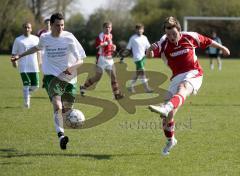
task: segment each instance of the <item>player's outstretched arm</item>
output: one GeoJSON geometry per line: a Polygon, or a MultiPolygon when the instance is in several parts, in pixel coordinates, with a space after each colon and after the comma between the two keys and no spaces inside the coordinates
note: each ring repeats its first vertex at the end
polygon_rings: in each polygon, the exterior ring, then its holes
{"type": "Polygon", "coordinates": [[[213,41],[211,45],[208,46],[212,47],[217,48],[221,50],[224,56],[229,56],[230,54],[230,52],[228,48],[224,46],[219,43],[218,43],[215,41],[213,41]]]}
{"type": "Polygon", "coordinates": [[[157,49],[158,49],[158,45],[156,42],[152,44],[151,45],[147,50],[146,52],[146,56],[151,58],[154,57],[154,52],[153,51],[157,49]]]}
{"type": "Polygon", "coordinates": [[[32,54],[40,50],[41,49],[39,49],[35,46],[29,49],[23,53],[19,55],[14,55],[11,57],[11,61],[14,62],[27,55],[32,54]]]}

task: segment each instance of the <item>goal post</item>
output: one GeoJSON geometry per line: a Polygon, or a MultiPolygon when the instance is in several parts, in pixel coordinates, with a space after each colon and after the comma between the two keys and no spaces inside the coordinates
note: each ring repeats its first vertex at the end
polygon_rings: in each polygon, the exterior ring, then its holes
{"type": "Polygon", "coordinates": [[[185,16],[183,19],[183,28],[184,26],[183,30],[186,31],[188,30],[188,21],[192,20],[193,21],[201,21],[199,20],[208,21],[212,20],[219,21],[240,21],[240,17],[222,17],[206,16],[185,16]]]}

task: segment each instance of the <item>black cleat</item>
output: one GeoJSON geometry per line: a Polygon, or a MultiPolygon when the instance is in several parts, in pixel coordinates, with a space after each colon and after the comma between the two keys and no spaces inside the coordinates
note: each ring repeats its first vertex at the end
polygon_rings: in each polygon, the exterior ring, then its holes
{"type": "Polygon", "coordinates": [[[66,150],[67,146],[68,141],[69,143],[69,138],[66,136],[65,136],[61,138],[60,141],[60,147],[62,150],[66,150]]]}
{"type": "Polygon", "coordinates": [[[80,86],[80,94],[81,96],[85,96],[85,93],[86,89],[82,86],[80,86]]]}

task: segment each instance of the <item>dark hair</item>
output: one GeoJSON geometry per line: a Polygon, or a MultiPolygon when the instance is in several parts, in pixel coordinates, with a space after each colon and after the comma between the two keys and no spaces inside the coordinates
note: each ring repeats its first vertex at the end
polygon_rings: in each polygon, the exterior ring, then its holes
{"type": "Polygon", "coordinates": [[[46,25],[48,21],[49,23],[50,19],[48,18],[44,20],[44,22],[46,25]]]}
{"type": "Polygon", "coordinates": [[[53,24],[57,18],[58,21],[59,20],[64,20],[64,18],[62,14],[60,13],[56,13],[52,14],[52,16],[50,18],[50,23],[53,24]]]}
{"type": "Polygon", "coordinates": [[[144,28],[144,25],[140,23],[138,23],[137,25],[136,23],[135,29],[139,29],[144,28]]]}
{"type": "Polygon", "coordinates": [[[26,28],[26,25],[29,24],[32,26],[33,25],[29,22],[24,22],[22,25],[23,28],[26,28]]]}
{"type": "Polygon", "coordinates": [[[164,32],[166,28],[167,29],[172,29],[172,28],[176,27],[178,31],[181,31],[181,26],[178,20],[174,17],[170,16],[171,17],[167,17],[164,22],[163,26],[164,32]]]}
{"type": "Polygon", "coordinates": [[[103,23],[103,28],[109,25],[111,25],[113,24],[109,21],[103,23]]]}

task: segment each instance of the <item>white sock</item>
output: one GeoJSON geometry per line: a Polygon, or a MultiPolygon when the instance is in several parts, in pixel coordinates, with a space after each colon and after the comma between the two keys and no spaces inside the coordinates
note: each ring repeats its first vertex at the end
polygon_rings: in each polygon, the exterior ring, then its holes
{"type": "Polygon", "coordinates": [[[222,63],[220,63],[218,67],[218,68],[221,72],[222,68],[222,63]]]}
{"type": "Polygon", "coordinates": [[[167,102],[169,103],[165,104],[165,107],[168,112],[171,112],[174,108],[173,104],[171,102],[167,102]]]}
{"type": "Polygon", "coordinates": [[[137,79],[133,79],[132,81],[131,79],[130,87],[133,88],[134,88],[135,84],[137,81],[137,79]]]}
{"type": "Polygon", "coordinates": [[[145,76],[140,79],[142,83],[144,86],[144,88],[146,91],[150,89],[148,84],[148,80],[145,76]]]}
{"type": "Polygon", "coordinates": [[[29,86],[24,86],[23,89],[24,101],[25,105],[30,105],[30,99],[29,86]]]}
{"type": "Polygon", "coordinates": [[[212,63],[210,66],[211,71],[212,70],[214,69],[214,65],[212,63]]]}
{"type": "Polygon", "coordinates": [[[62,114],[60,111],[61,110],[57,111],[56,111],[53,116],[54,118],[54,122],[55,128],[57,133],[61,132],[64,133],[63,123],[63,119],[62,114]]]}
{"type": "Polygon", "coordinates": [[[65,137],[64,135],[63,135],[59,137],[59,141],[61,141],[61,139],[65,137]]]}

